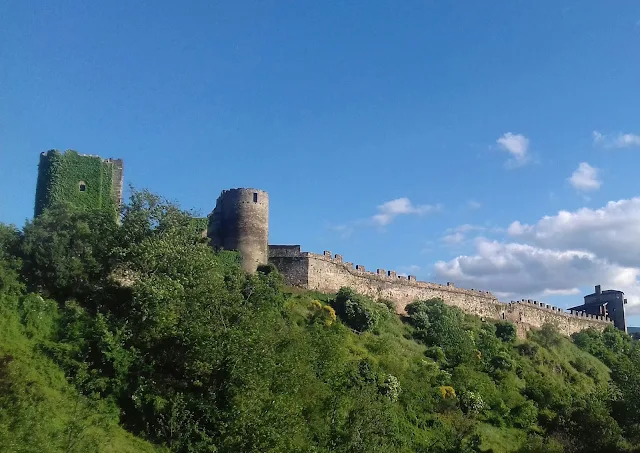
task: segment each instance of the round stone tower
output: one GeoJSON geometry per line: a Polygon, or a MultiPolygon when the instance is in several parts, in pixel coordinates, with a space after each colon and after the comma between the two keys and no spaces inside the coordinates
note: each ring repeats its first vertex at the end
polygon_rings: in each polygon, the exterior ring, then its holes
{"type": "Polygon", "coordinates": [[[249,188],[236,188],[223,191],[218,198],[215,208],[209,216],[209,220],[207,234],[211,241],[212,246],[217,249],[234,250],[239,251],[242,258],[242,265],[245,271],[251,273],[255,272],[259,265],[268,263],[268,224],[269,206],[268,193],[261,190],[249,188]]]}

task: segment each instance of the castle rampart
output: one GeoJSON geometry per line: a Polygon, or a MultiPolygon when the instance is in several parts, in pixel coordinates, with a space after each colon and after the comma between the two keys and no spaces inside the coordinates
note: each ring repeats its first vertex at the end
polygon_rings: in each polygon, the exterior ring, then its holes
{"type": "Polygon", "coordinates": [[[342,286],[347,286],[374,299],[385,299],[395,302],[397,314],[406,314],[406,305],[417,300],[439,298],[449,305],[455,306],[467,313],[494,320],[507,320],[516,324],[521,337],[528,329],[541,327],[544,323],[549,322],[556,325],[563,334],[568,335],[589,327],[603,328],[613,322],[604,316],[588,315],[584,313],[568,313],[561,309],[541,302],[530,300],[513,301],[509,303],[500,302],[492,293],[479,290],[458,288],[451,281],[444,285],[434,283],[419,281],[412,275],[402,276],[393,270],[378,269],[374,272],[367,271],[362,265],[344,262],[342,255],[333,255],[328,251],[324,251],[322,255],[308,252],[302,252],[299,245],[289,246],[275,246],[269,245],[269,261],[279,269],[288,285],[326,293],[336,293],[342,286]]]}

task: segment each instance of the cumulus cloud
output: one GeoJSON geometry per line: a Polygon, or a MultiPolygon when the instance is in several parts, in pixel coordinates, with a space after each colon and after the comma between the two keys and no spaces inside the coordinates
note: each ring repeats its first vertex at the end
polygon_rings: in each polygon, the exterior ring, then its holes
{"type": "Polygon", "coordinates": [[[496,142],[501,150],[508,152],[511,156],[511,158],[508,162],[508,166],[521,166],[528,162],[529,158],[528,151],[529,153],[529,139],[521,134],[515,134],[508,132],[496,140],[496,142]]]}
{"type": "MultiPolygon", "coordinates": [[[[441,279],[454,282],[461,287],[489,289],[506,297],[515,297],[529,295],[573,294],[578,286],[591,286],[597,283],[629,291],[640,302],[640,288],[637,279],[640,274],[640,268],[630,268],[614,264],[591,253],[575,250],[552,250],[519,243],[505,243],[479,238],[476,243],[476,254],[472,256],[460,256],[448,262],[440,261],[435,264],[435,274],[441,279]]],[[[576,298],[575,305],[581,303],[580,299],[576,298]]]]}
{"type": "Polygon", "coordinates": [[[378,213],[372,216],[371,220],[375,225],[384,226],[392,222],[394,218],[400,215],[410,215],[408,214],[422,215],[441,209],[441,205],[414,205],[408,198],[404,197],[385,202],[378,206],[378,213]]]}
{"type": "Polygon", "coordinates": [[[593,167],[586,162],[581,162],[577,168],[568,179],[572,186],[577,190],[583,192],[593,191],[599,189],[602,183],[599,177],[599,169],[593,167]]]}
{"type": "Polygon", "coordinates": [[[468,203],[468,207],[473,210],[480,209],[482,205],[478,202],[474,200],[470,200],[468,203]]]}
{"type": "Polygon", "coordinates": [[[577,296],[570,301],[576,305],[581,302],[582,288],[600,284],[606,289],[621,289],[629,300],[628,313],[640,313],[640,240],[640,197],[610,202],[598,209],[582,208],[575,211],[561,211],[552,216],[546,216],[530,226],[515,220],[507,230],[510,241],[496,241],[481,237],[476,239],[474,253],[468,256],[460,256],[449,261],[440,261],[435,264],[435,275],[443,281],[453,281],[460,286],[490,290],[504,297],[526,297],[558,295],[577,296]]]}
{"type": "Polygon", "coordinates": [[[624,266],[640,267],[640,241],[636,238],[640,237],[640,196],[635,198],[610,202],[598,209],[582,208],[572,212],[564,210],[553,216],[545,216],[533,225],[522,224],[516,221],[511,224],[507,231],[513,238],[542,247],[564,250],[569,249],[583,250],[608,259],[624,266]]]}
{"type": "Polygon", "coordinates": [[[594,145],[606,148],[619,148],[640,147],[640,135],[629,133],[619,133],[616,135],[605,135],[598,131],[593,131],[592,134],[594,145]]]}

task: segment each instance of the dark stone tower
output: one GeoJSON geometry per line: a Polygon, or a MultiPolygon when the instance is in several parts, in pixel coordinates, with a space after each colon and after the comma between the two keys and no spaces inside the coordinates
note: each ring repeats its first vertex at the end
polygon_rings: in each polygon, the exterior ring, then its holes
{"type": "Polygon", "coordinates": [[[235,250],[241,253],[243,270],[250,273],[256,272],[257,266],[268,262],[268,246],[269,204],[268,193],[262,190],[247,188],[237,188],[223,191],[218,198],[215,208],[209,216],[207,235],[211,239],[211,244],[215,249],[235,250]]]}
{"type": "Polygon", "coordinates": [[[581,311],[589,314],[598,315],[606,315],[614,322],[614,326],[622,331],[627,332],[625,309],[624,305],[627,305],[627,300],[624,296],[624,292],[617,290],[602,290],[600,285],[596,285],[594,293],[584,296],[584,304],[576,307],[571,307],[570,310],[581,311]]]}

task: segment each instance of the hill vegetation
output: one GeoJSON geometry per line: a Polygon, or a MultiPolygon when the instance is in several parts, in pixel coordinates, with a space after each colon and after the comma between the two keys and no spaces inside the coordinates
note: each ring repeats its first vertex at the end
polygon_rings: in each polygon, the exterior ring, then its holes
{"type": "Polygon", "coordinates": [[[285,287],[275,267],[263,265],[255,275],[244,275],[235,252],[214,253],[193,225],[191,214],[149,192],[135,192],[123,207],[120,225],[108,214],[56,204],[21,229],[0,224],[0,452],[404,452],[640,452],[640,348],[631,337],[612,328],[584,331],[567,340],[549,325],[519,341],[513,324],[484,322],[436,299],[412,303],[404,320],[395,315],[389,302],[370,300],[344,287],[336,295],[315,294],[285,287]]]}

